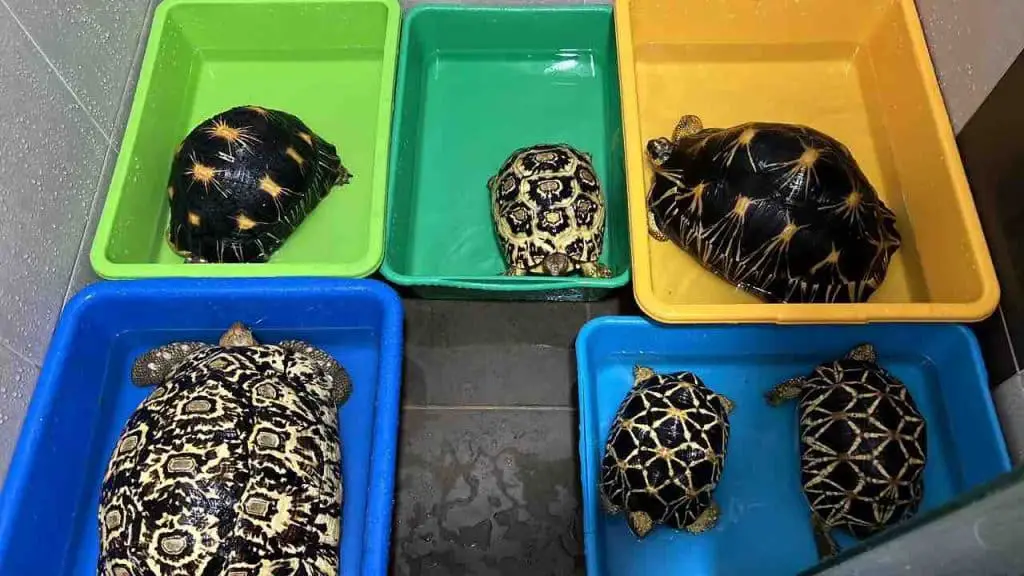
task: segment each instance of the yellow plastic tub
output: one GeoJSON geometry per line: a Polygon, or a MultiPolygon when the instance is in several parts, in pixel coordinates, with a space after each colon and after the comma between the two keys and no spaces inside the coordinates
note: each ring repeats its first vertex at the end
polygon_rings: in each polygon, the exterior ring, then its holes
{"type": "Polygon", "coordinates": [[[977,321],[990,315],[999,301],[999,286],[935,77],[913,0],[802,0],[798,1],[704,0],[616,0],[615,19],[620,71],[634,289],[639,306],[651,317],[665,323],[717,322],[850,323],[877,321],[977,321]],[[644,151],[647,140],[669,135],[681,114],[698,114],[707,127],[725,127],[749,121],[797,122],[822,130],[847,144],[887,205],[895,211],[904,241],[883,284],[867,304],[766,304],[714,276],[672,243],[652,242],[647,233],[645,198],[652,176],[644,151]]]}

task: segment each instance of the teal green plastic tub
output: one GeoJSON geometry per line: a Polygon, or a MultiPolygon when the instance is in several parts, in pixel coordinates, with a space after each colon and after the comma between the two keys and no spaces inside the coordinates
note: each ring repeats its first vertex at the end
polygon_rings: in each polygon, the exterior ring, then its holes
{"type": "Polygon", "coordinates": [[[532,300],[596,300],[628,282],[630,264],[621,121],[613,17],[610,5],[540,8],[497,8],[421,5],[409,11],[404,23],[398,73],[389,184],[387,247],[381,272],[391,281],[424,297],[532,300]],[[612,269],[612,278],[503,276],[505,268],[493,226],[487,182],[514,149],[543,142],[566,143],[591,154],[606,197],[606,235],[601,260],[612,269]]]}
{"type": "Polygon", "coordinates": [[[360,277],[375,272],[383,257],[388,148],[390,141],[394,80],[401,12],[398,0],[166,0],[157,8],[123,142],[91,251],[91,263],[98,276],[115,279],[153,277],[323,276],[360,277]],[[336,145],[344,165],[355,175],[347,186],[335,188],[265,264],[185,264],[164,240],[168,224],[167,184],[174,150],[194,126],[214,114],[238,105],[255,105],[292,112],[325,139],[336,145]]]}

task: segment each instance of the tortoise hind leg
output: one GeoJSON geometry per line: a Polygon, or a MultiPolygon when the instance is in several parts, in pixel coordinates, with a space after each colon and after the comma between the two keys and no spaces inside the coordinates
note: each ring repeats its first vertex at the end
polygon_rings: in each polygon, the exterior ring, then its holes
{"type": "Polygon", "coordinates": [[[192,354],[210,346],[202,342],[181,342],[164,345],[151,350],[136,359],[131,372],[131,381],[138,386],[148,386],[160,384],[170,375],[172,371],[192,354]]]}
{"type": "Polygon", "coordinates": [[[816,550],[821,561],[839,554],[839,550],[838,546],[830,533],[830,529],[825,525],[817,514],[813,513],[811,521],[816,550]]]}
{"type": "Polygon", "coordinates": [[[647,215],[648,233],[655,241],[664,242],[669,240],[668,236],[662,232],[658,226],[653,212],[648,210],[647,215]]]}
{"type": "Polygon", "coordinates": [[[712,501],[708,507],[691,523],[685,527],[685,530],[693,534],[699,534],[711,529],[716,525],[720,516],[720,510],[716,502],[712,501]]]}
{"type": "Polygon", "coordinates": [[[279,346],[286,350],[306,355],[318,365],[332,381],[332,399],[339,405],[344,403],[351,394],[351,379],[348,373],[333,357],[323,350],[303,341],[295,340],[282,341],[279,346]]]}
{"type": "Polygon", "coordinates": [[[598,492],[600,492],[599,497],[602,509],[609,515],[614,515],[618,514],[622,512],[622,508],[613,503],[606,495],[603,489],[598,492]]]}
{"type": "Polygon", "coordinates": [[[654,527],[654,522],[650,515],[645,512],[639,511],[637,512],[629,512],[627,515],[627,523],[634,535],[641,539],[645,537],[654,527]]]}

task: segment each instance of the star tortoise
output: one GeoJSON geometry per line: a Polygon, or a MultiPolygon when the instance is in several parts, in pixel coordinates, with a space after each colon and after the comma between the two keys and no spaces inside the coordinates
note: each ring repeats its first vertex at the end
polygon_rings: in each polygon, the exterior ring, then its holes
{"type": "Polygon", "coordinates": [[[208,119],[193,129],[174,154],[167,191],[170,207],[170,217],[167,239],[172,249],[190,262],[266,262],[336,185],[345,185],[352,175],[341,164],[335,147],[318,136],[295,115],[256,106],[242,106],[225,111],[208,119]]]}
{"type": "Polygon", "coordinates": [[[301,341],[287,341],[274,345],[259,345],[245,326],[236,323],[213,346],[199,342],[171,343],[146,353],[134,363],[131,379],[138,385],[158,385],[128,420],[112,455],[102,485],[99,519],[101,552],[97,571],[104,576],[290,574],[337,576],[339,568],[338,551],[342,494],[337,407],[350,393],[350,380],[345,370],[326,353],[301,341]]]}
{"type": "Polygon", "coordinates": [[[905,385],[877,364],[876,351],[871,344],[854,347],[844,358],[819,365],[810,376],[791,379],[778,385],[767,394],[769,404],[777,406],[788,400],[798,399],[802,488],[812,511],[812,526],[819,557],[833,557],[839,550],[830,533],[833,528],[844,528],[858,538],[865,538],[914,515],[918,509],[924,493],[923,477],[927,458],[927,436],[925,420],[905,385]]]}
{"type": "Polygon", "coordinates": [[[647,153],[655,174],[648,198],[648,225],[652,236],[658,241],[670,240],[701,262],[703,266],[733,284],[769,302],[864,302],[882,285],[892,257],[902,243],[893,212],[883,203],[847,148],[832,137],[806,126],[774,123],[749,123],[725,129],[704,129],[697,116],[683,116],[671,139],[659,138],[647,143],[647,153]]]}
{"type": "Polygon", "coordinates": [[[539,274],[561,276],[577,271],[588,277],[606,278],[611,276],[610,268],[598,262],[602,251],[605,227],[605,201],[590,156],[565,144],[541,144],[515,150],[487,183],[491,193],[492,217],[509,275],[539,274]]]}
{"type": "Polygon", "coordinates": [[[601,468],[600,494],[605,509],[612,514],[625,512],[628,525],[637,537],[644,538],[658,523],[699,534],[713,527],[721,512],[712,495],[722,474],[730,430],[728,416],[733,408],[732,402],[707,388],[697,376],[689,372],[658,374],[648,367],[637,366],[634,370],[634,386],[620,406],[608,436],[601,468]]]}

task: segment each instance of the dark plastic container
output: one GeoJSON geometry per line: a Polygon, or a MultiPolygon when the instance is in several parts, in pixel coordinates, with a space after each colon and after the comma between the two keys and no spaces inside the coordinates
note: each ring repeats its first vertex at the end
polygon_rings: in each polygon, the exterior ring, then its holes
{"type": "MultiPolygon", "coordinates": [[[[953,325],[772,326],[716,326],[664,327],[636,317],[607,317],[588,322],[577,339],[580,422],[580,452],[584,502],[584,542],[589,576],[629,574],[730,574],[791,575],[817,564],[808,508],[800,483],[796,402],[774,409],[766,404],[763,393],[787,378],[809,374],[819,363],[840,357],[858,343],[872,342],[879,352],[879,363],[905,383],[928,422],[928,454],[922,510],[931,510],[1011,469],[1009,458],[987,386],[987,377],[976,339],[967,328],[953,325]],[[731,429],[723,475],[714,496],[723,513],[716,527],[696,536],[660,526],[640,542],[630,532],[622,515],[610,516],[600,509],[598,494],[599,470],[608,431],[620,404],[633,384],[632,369],[636,363],[661,371],[689,370],[701,377],[708,386],[734,400],[736,407],[730,418],[731,429]]],[[[856,543],[837,529],[833,533],[844,548],[856,543]]]]}
{"type": "Polygon", "coordinates": [[[214,341],[235,320],[247,323],[261,342],[273,342],[288,338],[303,338],[331,353],[351,373],[354,393],[340,410],[344,484],[341,562],[343,575],[386,575],[394,484],[402,346],[402,309],[397,295],[384,284],[370,280],[268,279],[264,280],[146,280],[98,284],[85,289],[68,304],[57,327],[28,410],[0,500],[0,575],[95,575],[99,551],[97,516],[102,479],[110,454],[128,417],[153,388],[134,387],[128,378],[132,361],[145,350],[171,341],[192,340],[214,341]]]}

